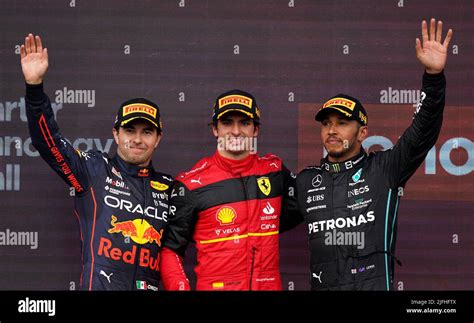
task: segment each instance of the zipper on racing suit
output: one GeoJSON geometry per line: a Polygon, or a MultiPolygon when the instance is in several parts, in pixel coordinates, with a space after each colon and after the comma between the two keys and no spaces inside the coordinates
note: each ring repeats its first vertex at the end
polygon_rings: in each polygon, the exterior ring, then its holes
{"type": "Polygon", "coordinates": [[[252,290],[253,274],[254,265],[256,250],[257,250],[255,246],[252,246],[252,259],[250,272],[249,285],[249,290],[252,290]]]}
{"type": "MultiPolygon", "coordinates": [[[[252,245],[251,249],[252,251],[252,257],[250,270],[249,277],[249,290],[252,290],[253,270],[254,271],[255,256],[257,248],[256,247],[252,245]]],[[[249,200],[247,188],[244,180],[241,174],[240,175],[240,179],[242,183],[246,200],[247,208],[247,216],[249,224],[249,230],[251,221],[250,214],[249,200]]],[[[249,235],[248,238],[249,244],[251,240],[249,235]]]]}
{"type": "MultiPolygon", "coordinates": [[[[141,249],[141,245],[137,244],[137,253],[135,257],[134,273],[133,273],[131,290],[135,290],[136,289],[137,267],[140,260],[141,249]]],[[[145,211],[147,206],[147,194],[146,190],[147,186],[147,180],[146,182],[147,177],[143,177],[142,179],[143,183],[143,193],[144,195],[143,200],[144,204],[142,205],[142,209],[144,210],[141,216],[141,224],[143,224],[144,219],[145,215],[145,211]]]]}

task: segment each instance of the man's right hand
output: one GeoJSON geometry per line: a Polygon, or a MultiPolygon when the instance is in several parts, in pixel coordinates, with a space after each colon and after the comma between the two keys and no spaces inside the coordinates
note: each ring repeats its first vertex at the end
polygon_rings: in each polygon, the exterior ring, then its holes
{"type": "Polygon", "coordinates": [[[47,49],[42,47],[41,37],[37,36],[33,37],[33,34],[29,34],[25,39],[25,44],[21,46],[21,64],[24,77],[26,83],[32,85],[37,84],[41,84],[48,68],[48,54],[47,49]]]}

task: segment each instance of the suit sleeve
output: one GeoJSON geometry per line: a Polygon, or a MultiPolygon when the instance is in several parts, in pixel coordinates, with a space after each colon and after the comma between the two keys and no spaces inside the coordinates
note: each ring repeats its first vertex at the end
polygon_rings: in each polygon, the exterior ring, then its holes
{"type": "Polygon", "coordinates": [[[94,172],[94,163],[87,163],[87,160],[101,158],[99,153],[93,152],[83,152],[74,149],[70,143],[66,141],[60,132],[52,109],[50,100],[43,90],[43,84],[37,85],[32,85],[26,84],[26,108],[29,130],[33,146],[37,149],[41,156],[48,164],[69,186],[74,188],[76,193],[79,194],[86,192],[90,185],[90,179],[94,172]]]}
{"type": "Polygon", "coordinates": [[[296,179],[288,169],[282,164],[282,168],[281,175],[282,173],[283,186],[284,190],[282,198],[282,204],[280,220],[280,232],[284,232],[289,230],[293,228],[302,222],[303,222],[303,218],[299,211],[298,206],[296,192],[296,179]]]}
{"type": "Polygon", "coordinates": [[[443,118],[443,113],[445,102],[445,90],[446,84],[443,72],[432,75],[425,72],[423,79],[423,83],[420,101],[417,107],[411,126],[407,128],[394,147],[382,155],[384,165],[389,175],[392,187],[404,186],[408,180],[422,163],[430,150],[436,142],[440,134],[443,118]]]}
{"type": "Polygon", "coordinates": [[[163,249],[161,257],[161,275],[164,286],[166,290],[190,290],[189,282],[183,269],[183,260],[187,246],[191,242],[197,217],[196,203],[194,193],[187,188],[182,182],[175,181],[170,201],[170,206],[168,221],[168,225],[165,231],[163,243],[163,249]]]}

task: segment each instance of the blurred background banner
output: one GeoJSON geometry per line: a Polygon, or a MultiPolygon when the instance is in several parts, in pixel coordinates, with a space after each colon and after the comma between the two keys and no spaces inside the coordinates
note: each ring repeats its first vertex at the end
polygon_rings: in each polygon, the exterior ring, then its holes
{"type": "MultiPolygon", "coordinates": [[[[364,145],[369,150],[388,149],[410,124],[420,93],[423,69],[415,56],[415,38],[420,37],[421,20],[435,17],[454,30],[446,71],[447,93],[443,129],[438,141],[407,186],[399,208],[397,255],[404,265],[396,267],[395,288],[401,290],[474,290],[474,46],[474,2],[470,0],[437,1],[369,0],[352,1],[334,0],[276,0],[227,2],[215,0],[122,1],[60,1],[6,0],[1,2],[0,17],[0,290],[72,290],[78,288],[81,269],[80,235],[70,190],[38,155],[32,146],[27,127],[24,100],[25,90],[20,63],[20,46],[28,32],[39,34],[49,51],[50,65],[44,84],[62,132],[75,147],[84,150],[95,149],[115,154],[112,130],[114,119],[120,103],[132,97],[145,97],[160,105],[164,126],[164,138],[153,158],[155,169],[175,175],[192,167],[197,160],[214,152],[217,144],[208,127],[215,98],[227,90],[238,88],[253,93],[261,109],[261,130],[258,143],[259,154],[275,153],[295,172],[319,162],[324,153],[314,115],[325,100],[341,91],[357,98],[366,106],[369,118],[369,136],[364,145]],[[23,243],[12,244],[11,235],[21,236],[23,243]]],[[[300,226],[281,236],[281,269],[285,289],[309,290],[309,257],[306,228],[300,226]]],[[[193,250],[189,250],[185,268],[193,280],[193,250]]]]}

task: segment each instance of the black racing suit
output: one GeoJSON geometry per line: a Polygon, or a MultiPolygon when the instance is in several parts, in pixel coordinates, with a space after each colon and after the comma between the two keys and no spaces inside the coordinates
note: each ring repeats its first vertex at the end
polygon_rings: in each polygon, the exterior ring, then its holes
{"type": "Polygon", "coordinates": [[[44,92],[42,84],[37,86],[27,85],[26,104],[29,129],[34,147],[39,151],[42,157],[64,181],[74,189],[75,213],[78,219],[81,231],[83,268],[80,285],[82,290],[135,290],[139,289],[156,290],[159,283],[159,254],[161,247],[161,237],[167,221],[168,209],[168,197],[172,180],[170,176],[155,171],[152,166],[140,167],[128,164],[117,155],[110,159],[107,154],[97,151],[84,152],[73,148],[62,136],[55,120],[49,99],[44,92]]]}
{"type": "Polygon", "coordinates": [[[439,136],[441,127],[445,100],[445,81],[444,74],[431,75],[424,73],[421,101],[416,110],[412,124],[399,139],[395,146],[386,151],[367,154],[363,151],[350,160],[339,163],[332,163],[323,158],[320,167],[309,167],[301,172],[297,178],[298,205],[308,227],[309,241],[311,256],[311,289],[316,290],[393,290],[394,261],[398,261],[394,256],[397,227],[397,213],[399,200],[403,193],[403,188],[407,181],[421,164],[439,136]]]}

